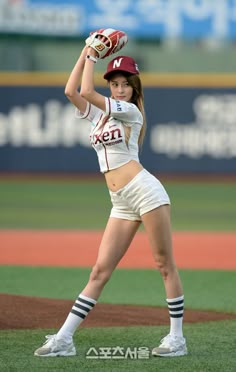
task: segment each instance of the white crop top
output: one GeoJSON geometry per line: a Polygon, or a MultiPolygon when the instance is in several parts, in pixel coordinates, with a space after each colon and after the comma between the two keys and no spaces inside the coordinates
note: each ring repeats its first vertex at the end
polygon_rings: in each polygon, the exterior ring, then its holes
{"type": "Polygon", "coordinates": [[[88,103],[84,114],[77,109],[76,110],[76,117],[89,120],[91,122],[90,141],[97,154],[101,172],[104,173],[108,171],[119,167],[127,163],[131,160],[139,161],[138,151],[139,152],[138,140],[141,128],[143,124],[143,118],[141,113],[135,104],[112,99],[105,97],[106,108],[106,112],[88,103]],[[128,142],[126,143],[124,126],[129,127],[130,130],[128,142]]]}

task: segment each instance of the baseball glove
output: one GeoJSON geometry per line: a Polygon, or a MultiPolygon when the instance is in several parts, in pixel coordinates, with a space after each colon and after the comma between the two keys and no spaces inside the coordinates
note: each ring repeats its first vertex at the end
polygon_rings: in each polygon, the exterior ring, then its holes
{"type": "Polygon", "coordinates": [[[92,48],[98,53],[98,57],[99,59],[103,59],[108,56],[117,52],[123,48],[126,44],[128,41],[128,37],[126,33],[122,31],[117,30],[110,28],[106,28],[108,29],[100,29],[94,32],[91,32],[89,37],[85,40],[86,45],[91,47],[92,48]]]}

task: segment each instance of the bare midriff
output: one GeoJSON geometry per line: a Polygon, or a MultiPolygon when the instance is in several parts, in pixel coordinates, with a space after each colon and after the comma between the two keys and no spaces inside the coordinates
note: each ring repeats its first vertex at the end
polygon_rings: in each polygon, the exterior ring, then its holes
{"type": "Polygon", "coordinates": [[[105,173],[104,174],[108,188],[112,191],[115,192],[122,188],[132,180],[143,168],[141,164],[134,160],[131,160],[131,161],[118,168],[109,171],[105,173]]]}

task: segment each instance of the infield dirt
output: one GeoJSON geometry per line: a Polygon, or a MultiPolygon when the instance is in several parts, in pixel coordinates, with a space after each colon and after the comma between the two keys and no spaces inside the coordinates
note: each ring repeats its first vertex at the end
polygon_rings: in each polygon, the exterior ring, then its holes
{"type": "MultiPolygon", "coordinates": [[[[0,234],[1,248],[0,265],[59,266],[91,267],[95,263],[98,246],[103,232],[51,231],[1,230],[0,234]]],[[[195,269],[213,269],[236,270],[236,233],[205,233],[175,232],[173,236],[174,250],[178,268],[195,269]]],[[[42,298],[4,294],[0,294],[0,329],[59,328],[73,305],[73,301],[42,298]]],[[[142,306],[101,304],[99,302],[83,324],[82,327],[161,325],[169,324],[168,310],[162,308],[142,306]]],[[[127,253],[120,263],[118,267],[129,268],[155,268],[145,233],[139,232],[134,239],[127,253]]],[[[190,310],[185,309],[185,323],[215,321],[236,318],[236,314],[232,314],[216,312],[190,310]]]]}

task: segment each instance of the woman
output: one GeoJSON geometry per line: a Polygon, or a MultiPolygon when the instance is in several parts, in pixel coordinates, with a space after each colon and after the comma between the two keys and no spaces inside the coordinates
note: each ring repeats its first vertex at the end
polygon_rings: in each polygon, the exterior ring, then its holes
{"type": "Polygon", "coordinates": [[[162,276],[165,288],[170,318],[170,332],[151,353],[156,356],[178,356],[187,354],[186,342],[183,336],[182,328],[184,301],[182,286],[175,264],[172,252],[171,225],[170,220],[170,200],[162,184],[141,165],[139,161],[138,152],[144,137],[146,124],[144,109],[143,93],[137,64],[131,57],[119,56],[110,61],[104,77],[108,82],[111,93],[111,98],[105,97],[97,92],[94,87],[94,66],[97,60],[97,54],[93,48],[85,46],[69,77],[65,90],[66,97],[76,106],[76,117],[85,118],[91,121],[91,143],[97,153],[101,172],[103,173],[109,190],[113,206],[99,249],[97,260],[92,270],[87,284],[77,299],[64,323],[56,335],[46,336],[47,340],[44,345],[35,351],[35,356],[68,356],[75,355],[76,351],[73,342],[73,334],[95,305],[103,289],[119,262],[126,252],[142,221],[148,235],[153,255],[156,265],[162,276]],[[80,94],[78,89],[81,83],[80,94]]]}

